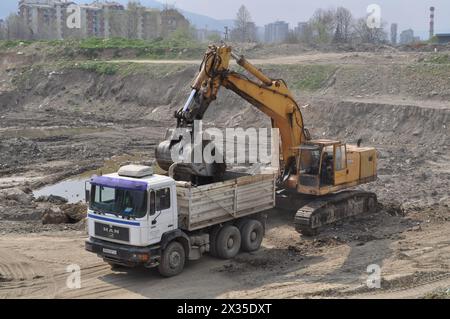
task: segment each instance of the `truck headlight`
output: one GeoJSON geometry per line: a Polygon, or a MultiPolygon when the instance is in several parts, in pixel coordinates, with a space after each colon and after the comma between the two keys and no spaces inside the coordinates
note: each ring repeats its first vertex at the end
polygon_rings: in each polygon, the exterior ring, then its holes
{"type": "Polygon", "coordinates": [[[150,257],[148,253],[142,253],[138,254],[134,254],[132,255],[133,259],[138,260],[145,263],[145,262],[149,261],[150,257]]]}

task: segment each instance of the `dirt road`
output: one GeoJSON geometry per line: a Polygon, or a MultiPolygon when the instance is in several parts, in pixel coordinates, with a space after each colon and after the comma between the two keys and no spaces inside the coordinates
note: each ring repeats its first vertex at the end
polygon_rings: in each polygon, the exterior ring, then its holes
{"type": "MultiPolygon", "coordinates": [[[[421,54],[416,54],[400,52],[383,54],[366,52],[350,53],[329,53],[312,52],[308,53],[304,53],[300,55],[280,56],[268,58],[261,58],[251,59],[251,63],[258,65],[284,65],[307,64],[333,63],[334,64],[389,64],[406,64],[410,63],[418,58],[421,54]]],[[[134,59],[118,59],[107,61],[111,63],[129,63],[152,64],[172,64],[195,65],[200,65],[201,60],[168,60],[134,59]]],[[[230,64],[237,64],[233,59],[230,64]]]]}
{"type": "Polygon", "coordinates": [[[360,229],[361,223],[354,222],[333,231],[327,232],[315,240],[302,239],[291,227],[283,225],[290,216],[274,214],[270,220],[270,227],[262,250],[253,254],[241,254],[233,261],[218,260],[207,256],[198,261],[189,263],[184,273],[174,278],[162,279],[155,270],[137,269],[114,271],[93,254],[84,251],[85,232],[81,231],[52,232],[28,235],[9,234],[0,237],[0,297],[7,298],[188,298],[316,298],[324,297],[365,298],[406,298],[424,297],[429,291],[450,288],[450,242],[447,235],[448,225],[424,226],[421,231],[406,231],[400,236],[394,234],[401,228],[409,228],[409,222],[402,226],[387,226],[398,221],[398,217],[382,214],[378,216],[367,216],[364,223],[373,227],[371,233],[360,229]],[[381,267],[381,289],[370,289],[365,286],[368,278],[367,267],[374,263],[381,267]],[[67,267],[74,264],[81,267],[81,289],[71,289],[66,285],[69,275],[67,267]],[[361,239],[354,241],[336,236],[344,233],[361,239]]]}

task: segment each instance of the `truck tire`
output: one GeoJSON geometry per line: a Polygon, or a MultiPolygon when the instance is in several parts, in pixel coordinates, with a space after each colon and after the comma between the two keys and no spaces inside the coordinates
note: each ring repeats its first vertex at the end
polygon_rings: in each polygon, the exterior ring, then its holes
{"type": "Polygon", "coordinates": [[[220,233],[221,228],[220,226],[216,226],[211,230],[209,239],[210,245],[209,254],[213,257],[218,257],[217,252],[217,238],[219,231],[220,233]]]}
{"type": "Polygon", "coordinates": [[[261,222],[257,220],[251,219],[246,221],[246,223],[242,226],[241,233],[242,242],[241,245],[241,249],[246,252],[252,252],[257,250],[260,248],[264,235],[264,228],[261,222]]]}
{"type": "Polygon", "coordinates": [[[179,274],[183,271],[185,263],[186,257],[186,253],[181,243],[177,242],[178,241],[174,241],[170,243],[162,253],[160,263],[158,267],[159,272],[162,276],[166,277],[170,277],[175,276],[179,274]]]}
{"type": "Polygon", "coordinates": [[[222,228],[218,234],[216,242],[216,251],[219,258],[225,259],[229,259],[235,257],[238,253],[240,249],[241,243],[241,235],[238,228],[231,225],[227,225],[222,228]]]}

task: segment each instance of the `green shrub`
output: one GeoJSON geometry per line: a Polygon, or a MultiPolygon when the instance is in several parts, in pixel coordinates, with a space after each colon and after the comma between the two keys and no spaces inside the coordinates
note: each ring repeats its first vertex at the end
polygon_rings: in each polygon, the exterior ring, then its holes
{"type": "Polygon", "coordinates": [[[422,61],[426,63],[443,64],[450,64],[450,55],[448,54],[435,54],[425,59],[422,61]]]}
{"type": "Polygon", "coordinates": [[[307,65],[303,66],[295,66],[299,69],[298,72],[298,78],[294,80],[293,85],[296,89],[312,91],[318,90],[322,88],[335,71],[337,67],[330,65],[307,65]]]}
{"type": "Polygon", "coordinates": [[[119,66],[115,64],[111,63],[99,62],[82,62],[84,63],[79,63],[71,66],[74,68],[78,68],[80,69],[89,71],[94,72],[101,75],[115,75],[119,70],[119,66]]]}

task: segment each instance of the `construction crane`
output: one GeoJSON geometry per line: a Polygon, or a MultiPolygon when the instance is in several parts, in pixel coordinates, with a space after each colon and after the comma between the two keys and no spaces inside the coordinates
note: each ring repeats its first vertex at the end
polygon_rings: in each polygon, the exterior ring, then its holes
{"type": "MultiPolygon", "coordinates": [[[[216,98],[221,87],[231,90],[271,118],[272,127],[279,129],[281,142],[279,187],[285,191],[285,206],[295,206],[296,213],[295,220],[296,230],[305,235],[315,235],[320,228],[346,218],[368,212],[374,212],[378,206],[376,194],[359,190],[350,190],[350,188],[377,180],[377,156],[375,148],[347,144],[338,140],[312,139],[304,124],[302,113],[286,83],[281,79],[271,79],[244,58],[234,53],[231,47],[224,44],[220,46],[210,45],[204,56],[200,69],[191,86],[192,91],[185,105],[175,112],[178,127],[191,129],[195,120],[201,120],[209,106],[216,98]],[[256,78],[252,79],[229,68],[231,59],[235,59],[239,65],[256,78]]],[[[220,177],[226,169],[223,164],[188,164],[178,165],[181,174],[187,174],[196,179],[220,177]]],[[[181,139],[169,135],[170,139],[162,142],[156,150],[156,160],[161,168],[168,170],[174,163],[171,157],[172,149],[181,139]]]]}

